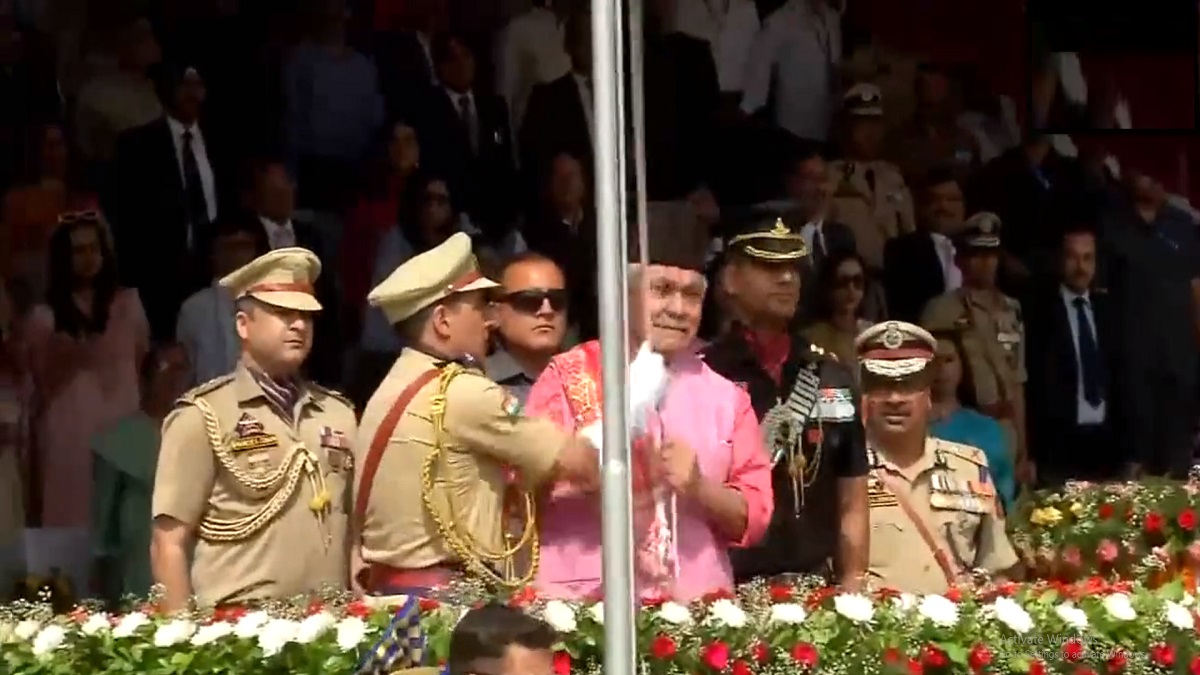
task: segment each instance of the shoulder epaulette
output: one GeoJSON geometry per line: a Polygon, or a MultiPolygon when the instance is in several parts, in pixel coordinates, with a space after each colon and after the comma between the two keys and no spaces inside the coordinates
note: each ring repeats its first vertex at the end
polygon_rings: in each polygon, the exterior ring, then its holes
{"type": "Polygon", "coordinates": [[[810,352],[814,355],[822,358],[826,358],[836,362],[840,361],[835,354],[820,347],[810,342],[810,352]]]}
{"type": "Polygon", "coordinates": [[[186,392],[176,400],[175,405],[190,405],[196,397],[202,396],[213,391],[230,382],[234,379],[234,374],[230,373],[210,380],[191,389],[186,392]]]}
{"type": "Polygon", "coordinates": [[[985,453],[980,449],[969,445],[938,439],[939,448],[948,454],[978,465],[985,466],[988,464],[985,453]]]}
{"type": "Polygon", "coordinates": [[[316,383],[309,383],[310,387],[317,392],[334,399],[340,402],[346,406],[353,412],[356,410],[355,405],[346,395],[338,391],[323,386],[316,383]]]}

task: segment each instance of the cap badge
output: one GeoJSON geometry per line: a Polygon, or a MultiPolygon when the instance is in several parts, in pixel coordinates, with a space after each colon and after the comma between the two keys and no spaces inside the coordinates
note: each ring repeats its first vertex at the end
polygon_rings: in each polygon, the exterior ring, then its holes
{"type": "Polygon", "coordinates": [[[904,341],[904,337],[896,322],[889,322],[882,338],[883,346],[888,349],[896,349],[900,348],[904,341]]]}
{"type": "Polygon", "coordinates": [[[790,235],[791,231],[783,221],[781,217],[777,219],[770,233],[774,235],[790,235]]]}

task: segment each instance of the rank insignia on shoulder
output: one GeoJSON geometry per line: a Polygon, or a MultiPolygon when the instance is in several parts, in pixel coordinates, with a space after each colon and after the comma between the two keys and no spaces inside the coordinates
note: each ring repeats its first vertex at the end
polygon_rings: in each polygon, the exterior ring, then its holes
{"type": "Polygon", "coordinates": [[[852,395],[848,388],[823,388],[818,391],[817,416],[821,421],[844,422],[853,420],[855,413],[855,408],[852,395]]]}
{"type": "Polygon", "coordinates": [[[254,450],[258,450],[276,447],[280,444],[276,435],[268,434],[257,434],[233,441],[230,445],[231,452],[238,453],[254,450]]]}

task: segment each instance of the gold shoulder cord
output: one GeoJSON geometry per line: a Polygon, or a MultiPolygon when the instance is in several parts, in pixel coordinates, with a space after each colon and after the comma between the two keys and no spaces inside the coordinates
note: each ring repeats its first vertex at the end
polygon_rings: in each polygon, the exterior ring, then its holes
{"type": "Polygon", "coordinates": [[[500,587],[514,589],[526,586],[535,578],[539,563],[540,543],[536,528],[536,505],[531,492],[522,491],[525,511],[525,525],[521,536],[515,544],[497,552],[487,550],[465,531],[460,532],[451,506],[451,513],[442,513],[434,502],[434,474],[439,457],[445,452],[445,432],[446,392],[451,381],[465,371],[461,365],[452,363],[443,368],[439,376],[438,391],[431,401],[430,414],[434,429],[434,443],[422,466],[422,497],[425,507],[450,550],[474,573],[500,587]],[[530,546],[531,564],[526,574],[516,579],[513,570],[513,559],[526,545],[530,546]],[[503,577],[492,569],[488,563],[502,564],[506,573],[503,577]]]}
{"type": "Polygon", "coordinates": [[[238,484],[259,495],[271,494],[269,501],[258,511],[246,517],[228,519],[216,518],[210,512],[204,516],[199,526],[199,536],[206,541],[225,543],[241,541],[250,538],[266,527],[284,508],[297,491],[303,473],[316,494],[308,505],[322,525],[325,511],[330,501],[330,496],[317,460],[303,444],[296,444],[288,458],[273,471],[263,476],[253,476],[238,467],[231,452],[222,442],[219,421],[210,404],[202,398],[192,398],[189,402],[201,411],[209,444],[221,467],[231,474],[238,484]]]}

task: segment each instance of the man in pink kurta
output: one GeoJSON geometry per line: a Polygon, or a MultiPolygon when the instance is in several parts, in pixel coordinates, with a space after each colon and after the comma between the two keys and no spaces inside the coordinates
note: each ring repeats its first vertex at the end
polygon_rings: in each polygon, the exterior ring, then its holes
{"type": "MultiPolygon", "coordinates": [[[[665,593],[684,601],[734,586],[728,548],[751,545],[763,537],[772,513],[773,499],[770,462],[763,449],[759,426],[747,393],[709,368],[697,353],[695,340],[706,283],[700,269],[705,252],[702,246],[691,256],[687,246],[674,246],[650,255],[646,265],[633,265],[630,276],[633,344],[645,343],[666,359],[668,378],[665,393],[647,427],[651,432],[634,435],[635,547],[644,539],[649,485],[665,486],[673,504],[671,578],[666,585],[635,563],[638,590],[643,596],[665,593]]],[[[537,587],[552,597],[579,598],[594,596],[601,591],[601,497],[563,488],[547,492],[539,506],[541,550],[537,587]]],[[[547,416],[570,430],[585,428],[601,418],[600,344],[592,340],[554,358],[531,389],[525,414],[547,416]]],[[[636,388],[636,372],[629,383],[636,388]]]]}

